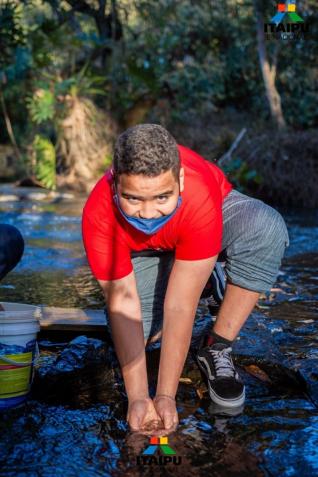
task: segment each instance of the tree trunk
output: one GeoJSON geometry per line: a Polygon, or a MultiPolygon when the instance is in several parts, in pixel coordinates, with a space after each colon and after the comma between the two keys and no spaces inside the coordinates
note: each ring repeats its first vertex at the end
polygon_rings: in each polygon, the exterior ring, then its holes
{"type": "Polygon", "coordinates": [[[18,146],[15,138],[13,129],[10,118],[8,114],[5,101],[4,96],[1,90],[0,91],[0,99],[1,107],[5,122],[9,138],[14,150],[16,157],[21,161],[22,161],[22,157],[18,146]]]}
{"type": "Polygon", "coordinates": [[[282,109],[280,96],[275,84],[276,76],[276,64],[274,63],[270,66],[267,55],[266,50],[264,32],[263,26],[264,24],[262,15],[257,3],[257,0],[254,0],[255,11],[256,15],[257,35],[258,52],[259,60],[267,97],[269,104],[271,115],[273,120],[279,129],[284,129],[286,125],[282,109]]]}
{"type": "Polygon", "coordinates": [[[65,186],[84,191],[89,190],[91,186],[103,172],[110,161],[112,154],[112,147],[117,131],[117,125],[110,115],[96,107],[93,102],[86,98],[71,97],[67,97],[67,116],[60,119],[58,129],[57,158],[58,156],[58,186],[65,186]]]}
{"type": "MultiPolygon", "coordinates": [[[[119,41],[123,36],[123,30],[117,10],[117,5],[116,0],[111,0],[111,4],[110,13],[106,15],[107,0],[97,0],[97,8],[94,8],[90,3],[85,0],[67,0],[67,2],[72,8],[72,12],[79,12],[92,17],[95,21],[96,27],[102,44],[108,40],[119,41]]],[[[104,45],[100,48],[98,48],[98,54],[101,58],[101,66],[105,69],[108,57],[110,57],[112,53],[112,45],[104,45]]],[[[46,0],[51,4],[55,5],[57,3],[52,0],[46,0]]],[[[52,7],[56,11],[56,7],[52,7]]],[[[66,17],[64,13],[63,18],[66,17]]]]}

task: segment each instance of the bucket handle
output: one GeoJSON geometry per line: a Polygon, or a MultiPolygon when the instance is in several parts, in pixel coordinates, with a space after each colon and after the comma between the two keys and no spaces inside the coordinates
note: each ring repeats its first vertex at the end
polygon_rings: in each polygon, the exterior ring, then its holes
{"type": "Polygon", "coordinates": [[[4,356],[0,356],[0,360],[5,362],[9,364],[16,365],[14,366],[21,367],[28,366],[32,365],[37,362],[40,356],[40,352],[39,349],[38,344],[36,341],[35,348],[35,358],[32,360],[28,362],[18,362],[4,356]]]}

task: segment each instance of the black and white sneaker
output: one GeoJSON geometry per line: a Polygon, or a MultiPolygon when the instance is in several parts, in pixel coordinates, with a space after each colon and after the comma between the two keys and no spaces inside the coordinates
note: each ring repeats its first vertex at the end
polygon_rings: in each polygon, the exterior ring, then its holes
{"type": "Polygon", "coordinates": [[[245,399],[245,387],[239,375],[235,369],[231,356],[232,348],[225,344],[221,343],[216,343],[198,350],[197,357],[198,364],[207,379],[209,394],[213,402],[224,407],[232,407],[243,406],[245,399]]]}

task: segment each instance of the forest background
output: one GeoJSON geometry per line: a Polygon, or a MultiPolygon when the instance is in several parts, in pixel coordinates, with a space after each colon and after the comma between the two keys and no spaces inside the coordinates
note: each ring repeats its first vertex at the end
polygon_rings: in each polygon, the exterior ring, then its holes
{"type": "Polygon", "coordinates": [[[73,189],[86,194],[111,162],[114,141],[119,133],[128,127],[143,122],[159,123],[166,127],[181,144],[188,146],[223,168],[237,189],[278,205],[313,208],[318,206],[317,176],[318,124],[317,90],[318,78],[318,9],[317,0],[300,0],[296,7],[306,32],[303,38],[296,39],[282,32],[275,38],[267,39],[263,23],[269,23],[277,11],[277,2],[270,0],[40,0],[0,0],[0,178],[1,182],[16,181],[21,185],[38,185],[53,189],[73,189]]]}

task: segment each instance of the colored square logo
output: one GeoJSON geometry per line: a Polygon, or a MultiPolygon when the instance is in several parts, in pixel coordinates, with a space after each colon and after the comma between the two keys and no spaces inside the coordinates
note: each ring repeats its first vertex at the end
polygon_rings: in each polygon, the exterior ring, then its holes
{"type": "Polygon", "coordinates": [[[285,12],[285,4],[278,4],[277,7],[278,12],[285,12]]]}
{"type": "Polygon", "coordinates": [[[150,444],[154,445],[158,445],[159,443],[159,438],[157,437],[151,437],[150,440],[150,444]]]}
{"type": "Polygon", "coordinates": [[[296,5],[294,4],[288,4],[288,12],[295,12],[296,10],[296,5]]]}
{"type": "Polygon", "coordinates": [[[168,444],[168,437],[160,437],[160,445],[164,445],[168,444]]]}

